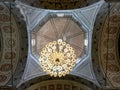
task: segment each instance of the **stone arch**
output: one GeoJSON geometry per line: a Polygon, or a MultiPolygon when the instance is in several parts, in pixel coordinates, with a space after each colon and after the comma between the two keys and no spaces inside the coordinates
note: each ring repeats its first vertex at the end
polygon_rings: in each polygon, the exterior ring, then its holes
{"type": "Polygon", "coordinates": [[[13,81],[15,85],[19,82],[23,73],[24,67],[26,63],[27,53],[27,36],[27,32],[26,28],[25,23],[22,16],[17,8],[15,8],[15,4],[13,3],[10,5],[12,6],[11,11],[11,30],[10,27],[10,6],[9,8],[10,3],[8,3],[0,2],[0,35],[1,33],[0,38],[1,43],[0,48],[2,47],[2,49],[0,51],[3,54],[0,57],[0,86],[9,85],[11,85],[12,80],[13,81]],[[11,62],[11,58],[13,62],[12,64],[11,62]],[[12,34],[12,39],[11,37],[12,34]],[[12,76],[14,77],[11,77],[12,76]]]}
{"type": "MultiPolygon", "coordinates": [[[[120,22],[120,13],[116,11],[120,10],[119,3],[117,4],[112,4],[111,6],[110,13],[109,30],[109,34],[108,31],[108,24],[107,11],[104,10],[107,10],[107,7],[103,6],[105,7],[102,7],[96,20],[96,22],[93,35],[93,41],[92,43],[94,48],[92,50],[92,58],[93,63],[94,71],[100,84],[104,86],[106,85],[106,81],[107,83],[107,85],[111,87],[120,87],[120,82],[119,77],[120,68],[118,52],[118,42],[120,30],[119,26],[120,22]],[[108,57],[108,62],[106,65],[106,61],[108,57]],[[107,50],[108,50],[108,54],[107,55],[107,50]],[[108,37],[109,35],[109,39],[108,37]],[[107,41],[108,39],[108,43],[107,41]],[[106,73],[107,71],[107,75],[106,73]],[[108,49],[107,48],[108,46],[108,49]]],[[[107,2],[106,5],[107,6],[107,2]]]]}
{"type": "Polygon", "coordinates": [[[60,80],[67,80],[76,82],[86,86],[87,87],[88,87],[92,90],[99,90],[100,88],[91,82],[85,79],[75,76],[71,75],[67,75],[64,77],[59,78],[57,77],[52,77],[48,75],[44,75],[46,76],[41,76],[28,81],[24,83],[20,86],[19,85],[18,90],[24,90],[32,86],[33,85],[34,85],[41,82],[55,80],[59,81],[60,80]]]}

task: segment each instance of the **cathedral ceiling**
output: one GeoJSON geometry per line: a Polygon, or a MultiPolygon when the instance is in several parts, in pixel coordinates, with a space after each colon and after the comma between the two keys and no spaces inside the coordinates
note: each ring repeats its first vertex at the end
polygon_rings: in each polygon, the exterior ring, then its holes
{"type": "Polygon", "coordinates": [[[3,85],[9,81],[11,74],[10,75],[13,66],[14,69],[13,71],[15,71],[16,66],[18,62],[19,54],[19,37],[18,28],[15,22],[15,20],[12,15],[11,21],[12,19],[12,27],[11,25],[12,31],[9,29],[10,25],[9,22],[10,24],[10,19],[9,10],[4,4],[0,3],[0,27],[2,35],[1,38],[2,36],[2,43],[1,41],[2,45],[1,46],[2,48],[1,53],[2,51],[2,56],[0,62],[1,62],[0,65],[0,83],[1,81],[0,85],[3,85]],[[12,59],[13,60],[15,64],[13,65],[11,63],[11,57],[12,59]],[[10,37],[11,35],[11,31],[13,35],[12,36],[13,37],[10,37]],[[12,47],[12,52],[11,50],[12,47]],[[17,34],[17,38],[16,36],[17,34]]]}
{"type": "MultiPolygon", "coordinates": [[[[34,42],[32,46],[34,56],[39,56],[39,53],[43,47],[47,44],[52,41],[58,41],[56,40],[61,39],[65,41],[67,42],[65,43],[69,43],[74,49],[76,53],[77,58],[81,57],[82,59],[82,56],[86,54],[86,48],[85,50],[84,40],[86,36],[87,36],[85,31],[81,29],[84,29],[78,25],[76,22],[75,24],[75,20],[70,17],[58,18],[60,17],[50,17],[48,21],[46,21],[42,27],[40,26],[38,30],[34,30],[32,33],[32,42],[34,39],[34,42]]],[[[39,57],[38,58],[39,60],[39,57]]]]}
{"type": "MultiPolygon", "coordinates": [[[[93,55],[92,53],[93,59],[94,70],[96,73],[97,78],[98,76],[99,81],[105,85],[108,84],[111,86],[116,87],[120,87],[120,66],[119,59],[120,61],[118,50],[119,50],[118,47],[119,40],[118,40],[120,36],[120,6],[119,2],[118,4],[115,4],[115,3],[111,5],[109,24],[109,32],[108,29],[108,17],[107,19],[108,14],[106,13],[107,11],[107,6],[105,11],[103,9],[104,13],[101,13],[101,10],[96,20],[96,22],[93,35],[93,50],[92,48],[93,55]],[[104,75],[103,78],[99,78],[102,76],[101,73],[101,71],[104,75]],[[106,82],[104,83],[104,80],[108,81],[106,84],[106,82]],[[105,79],[107,76],[107,80],[105,79]]],[[[104,8],[105,10],[105,7],[104,8]]]]}
{"type": "MultiPolygon", "coordinates": [[[[24,68],[25,64],[23,63],[22,63],[22,67],[17,67],[19,66],[18,65],[20,66],[22,61],[23,62],[25,62],[27,50],[27,44],[26,40],[27,38],[26,34],[21,34],[23,33],[27,33],[25,32],[26,30],[24,25],[23,27],[24,23],[24,22],[20,21],[21,16],[20,15],[18,16],[15,15],[15,13],[12,13],[10,17],[10,13],[9,6],[4,4],[4,3],[1,2],[0,5],[0,86],[2,86],[8,83],[9,84],[11,84],[11,80],[9,83],[9,79],[10,80],[12,75],[15,74],[16,74],[16,78],[14,75],[14,81],[18,80],[19,81],[18,79],[20,79],[22,72],[22,71],[24,68]],[[24,40],[24,44],[23,46],[23,42],[24,40]],[[10,18],[11,16],[11,20],[10,18]],[[17,18],[19,17],[19,19],[17,18]],[[20,23],[22,22],[22,24],[20,23]],[[21,28],[22,26],[22,30],[21,28]]],[[[15,11],[16,13],[18,12],[16,11],[15,11]]],[[[12,11],[14,12],[13,9],[12,11]]]]}
{"type": "MultiPolygon", "coordinates": [[[[105,83],[105,75],[107,69],[107,74],[109,85],[116,87],[120,87],[120,60],[118,52],[118,41],[120,30],[120,13],[116,11],[120,11],[120,5],[118,4],[117,4],[112,7],[110,15],[110,26],[111,24],[109,35],[109,46],[107,43],[108,38],[107,25],[107,20],[106,13],[107,7],[103,7],[100,11],[98,16],[96,22],[94,30],[93,39],[93,51],[92,49],[93,54],[92,55],[93,59],[94,70],[96,74],[97,78],[100,83],[104,85],[105,83]],[[108,48],[108,63],[106,67],[105,63],[106,65],[107,52],[107,46],[108,48]]],[[[21,21],[16,22],[21,16],[17,18],[14,17],[16,10],[12,11],[14,12],[14,15],[12,15],[13,27],[12,25],[13,29],[12,31],[13,37],[17,37],[16,39],[12,39],[12,41],[10,41],[10,36],[9,38],[10,32],[9,28],[8,30],[9,24],[9,11],[7,7],[4,4],[0,3],[0,15],[3,17],[0,17],[0,85],[3,85],[7,83],[10,79],[11,75],[10,76],[11,71],[11,67],[15,67],[14,68],[14,72],[16,68],[15,76],[15,80],[17,83],[17,80],[21,78],[20,73],[23,72],[24,67],[25,65],[25,61],[27,57],[26,55],[27,47],[27,39],[27,35],[20,34],[20,32],[22,33],[26,33],[25,30],[26,30],[23,24],[21,24],[21,21]],[[13,66],[10,63],[11,57],[12,57],[14,61],[15,61],[13,66]],[[12,53],[11,50],[10,51],[11,43],[13,48],[12,53]],[[24,31],[23,29],[19,29],[20,27],[24,27],[24,31]],[[18,63],[19,62],[20,62],[19,65],[21,67],[17,67],[18,63]],[[20,54],[22,51],[24,55],[20,54]],[[24,44],[22,43],[23,41],[24,43],[24,44]],[[22,69],[19,68],[23,67],[22,68],[22,69]],[[19,69],[18,71],[16,70],[19,69]]],[[[68,3],[61,3],[59,0],[55,1],[48,0],[48,2],[46,2],[43,0],[40,1],[36,0],[20,0],[23,2],[32,6],[43,8],[56,9],[71,9],[83,7],[91,4],[99,0],[83,0],[72,2],[71,0],[69,1],[65,1],[68,3]]]]}
{"type": "Polygon", "coordinates": [[[110,17],[110,21],[109,23],[110,29],[108,33],[108,27],[107,23],[108,19],[106,18],[104,23],[103,24],[101,34],[100,38],[101,37],[99,41],[100,41],[98,45],[99,61],[101,63],[101,67],[104,73],[107,73],[107,76],[113,86],[115,86],[120,87],[120,67],[118,53],[118,43],[117,45],[118,41],[118,37],[120,32],[120,12],[118,12],[120,9],[120,4],[116,4],[111,10],[110,17]],[[106,61],[107,63],[107,64],[105,63],[106,61]]]}

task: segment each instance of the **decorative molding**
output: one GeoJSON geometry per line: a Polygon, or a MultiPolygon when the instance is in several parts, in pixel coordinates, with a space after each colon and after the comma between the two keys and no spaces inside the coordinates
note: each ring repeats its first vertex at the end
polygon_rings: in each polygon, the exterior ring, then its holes
{"type": "MultiPolygon", "coordinates": [[[[83,8],[72,10],[45,10],[29,6],[22,3],[18,1],[16,1],[17,5],[21,11],[24,16],[24,17],[26,21],[28,33],[28,43],[29,41],[28,53],[27,64],[25,69],[24,74],[19,85],[18,86],[27,81],[36,77],[44,75],[44,72],[38,72],[34,73],[34,75],[32,74],[32,69],[30,70],[29,70],[31,66],[32,65],[38,64],[38,68],[36,69],[41,69],[39,63],[39,60],[35,57],[32,55],[32,50],[31,39],[32,41],[31,33],[37,29],[41,28],[42,26],[41,22],[42,23],[43,23],[51,18],[48,17],[53,16],[57,17],[57,14],[62,13],[63,13],[65,17],[70,16],[80,25],[81,25],[83,31],[84,30],[86,33],[86,38],[88,41],[88,45],[86,47],[87,53],[82,58],[78,58],[80,62],[77,63],[75,67],[71,73],[72,74],[86,79],[89,80],[99,86],[99,83],[97,81],[92,68],[91,59],[91,47],[92,31],[95,19],[96,16],[98,11],[99,11],[100,7],[104,2],[105,1],[101,1],[93,5],[83,8]],[[84,13],[81,11],[85,11],[88,15],[87,11],[91,12],[88,10],[90,9],[92,13],[93,12],[91,15],[93,16],[93,18],[91,22],[89,23],[92,23],[89,27],[88,24],[84,23],[84,22],[81,18],[82,14],[83,13],[85,15],[85,13],[84,13]],[[84,74],[88,74],[88,73],[84,72],[83,73],[79,71],[80,72],[76,72],[77,70],[77,69],[81,68],[82,64],[83,63],[85,63],[83,62],[89,63],[87,68],[85,68],[86,71],[89,70],[89,73],[89,75],[84,75],[84,74]],[[37,18],[33,17],[37,15],[35,14],[39,14],[39,19],[37,16],[37,18]],[[29,72],[29,73],[31,77],[28,77],[28,76],[27,72],[29,71],[31,71],[31,72],[29,72]],[[37,19],[36,23],[32,23],[34,22],[33,18],[35,18],[36,21],[37,19]],[[34,64],[29,64],[31,61],[35,63],[34,64]],[[75,14],[79,12],[76,11],[78,11],[82,12],[79,14],[75,14]],[[43,10],[43,12],[40,11],[43,10]],[[39,28],[36,27],[39,26],[39,28]],[[41,13],[36,13],[39,12],[41,13]],[[85,28],[88,27],[90,28],[85,28]],[[25,78],[23,77],[26,76],[25,78]],[[33,12],[35,13],[32,13],[33,12]]],[[[86,14],[86,17],[88,16],[86,14]]],[[[86,18],[88,19],[90,19],[90,18],[86,18]]],[[[39,70],[41,71],[43,70],[39,70]]]]}

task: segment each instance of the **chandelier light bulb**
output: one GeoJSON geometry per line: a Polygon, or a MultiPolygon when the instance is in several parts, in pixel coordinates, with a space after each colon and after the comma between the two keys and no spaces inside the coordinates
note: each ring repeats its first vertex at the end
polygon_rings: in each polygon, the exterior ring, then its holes
{"type": "Polygon", "coordinates": [[[44,71],[51,76],[57,77],[58,75],[58,77],[65,76],[65,75],[71,73],[69,72],[73,70],[71,69],[75,66],[76,60],[76,55],[74,49],[69,45],[71,44],[68,44],[61,39],[56,40],[58,41],[54,41],[50,42],[41,50],[40,55],[40,64],[43,70],[44,71]]]}

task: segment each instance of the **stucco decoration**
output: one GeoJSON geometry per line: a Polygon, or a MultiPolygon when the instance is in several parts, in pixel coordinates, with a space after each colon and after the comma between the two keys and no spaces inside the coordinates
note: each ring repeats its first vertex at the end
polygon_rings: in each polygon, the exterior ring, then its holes
{"type": "Polygon", "coordinates": [[[32,7],[24,4],[18,1],[16,1],[18,8],[20,8],[21,12],[24,16],[25,22],[26,20],[28,35],[28,40],[29,44],[28,49],[28,53],[27,64],[25,69],[24,74],[19,85],[17,86],[19,86],[23,83],[31,79],[39,76],[46,75],[46,73],[42,71],[41,67],[40,66],[39,61],[36,56],[35,58],[32,53],[32,44],[31,32],[33,32],[38,26],[41,27],[42,27],[42,23],[44,23],[47,19],[48,21],[50,16],[62,17],[66,16],[70,16],[79,24],[80,24],[83,29],[87,34],[86,33],[85,43],[87,52],[86,53],[82,58],[80,56],[78,59],[76,63],[76,65],[73,70],[70,74],[78,76],[86,79],[94,83],[99,86],[99,85],[94,74],[91,61],[91,44],[92,32],[94,23],[97,13],[99,10],[101,6],[104,2],[103,0],[101,0],[101,1],[90,6],[83,8],[71,10],[48,10],[37,8],[32,7]],[[88,15],[89,13],[89,17],[88,15]]]}
{"type": "Polygon", "coordinates": [[[2,53],[2,55],[0,57],[0,86],[4,86],[11,78],[11,72],[12,74],[11,70],[13,69],[13,74],[17,66],[19,59],[19,55],[20,51],[19,48],[20,50],[19,43],[20,45],[19,37],[20,39],[19,34],[19,30],[17,24],[16,20],[15,22],[15,18],[12,13],[11,18],[11,29],[13,30],[10,30],[10,12],[8,8],[4,3],[0,2],[0,36],[1,34],[0,39],[1,39],[0,42],[1,42],[0,45],[0,53],[2,53]],[[13,64],[11,64],[11,57],[13,61],[13,64]],[[11,31],[12,33],[12,38],[11,35],[11,31]],[[11,49],[12,47],[12,51],[11,49]]]}
{"type": "Polygon", "coordinates": [[[99,57],[99,61],[101,68],[101,69],[105,76],[105,73],[107,73],[107,77],[111,85],[112,86],[116,87],[120,87],[120,67],[119,60],[118,51],[117,51],[118,49],[117,44],[119,36],[120,30],[120,11],[119,13],[120,9],[120,3],[115,4],[111,9],[110,11],[110,15],[109,19],[110,17],[109,24],[110,24],[109,27],[109,34],[108,31],[108,21],[107,14],[103,24],[103,26],[102,26],[99,40],[98,49],[99,57]]]}

